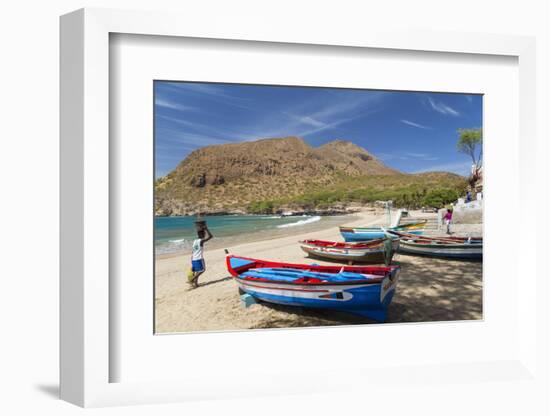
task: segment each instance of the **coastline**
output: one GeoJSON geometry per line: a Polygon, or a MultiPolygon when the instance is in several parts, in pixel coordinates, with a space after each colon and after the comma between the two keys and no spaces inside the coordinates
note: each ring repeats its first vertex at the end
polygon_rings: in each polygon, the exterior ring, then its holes
{"type": "MultiPolygon", "coordinates": [[[[224,249],[211,246],[205,249],[206,272],[199,278],[200,287],[189,290],[186,276],[189,265],[189,254],[158,255],[155,260],[155,333],[164,333],[298,327],[373,323],[367,319],[325,310],[309,310],[257,303],[247,308],[242,308],[236,286],[226,269],[224,249]]],[[[397,254],[394,261],[402,267],[400,282],[389,312],[388,322],[418,322],[482,319],[482,264],[453,260],[426,258],[397,254]]],[[[337,226],[314,230],[290,230],[286,236],[237,243],[226,247],[232,253],[252,257],[298,263],[335,264],[320,260],[308,258],[298,245],[298,240],[307,239],[342,240],[337,226]]],[[[386,225],[386,217],[383,210],[364,210],[343,219],[342,225],[353,226],[386,225]]]]}
{"type": "MultiPolygon", "coordinates": [[[[205,253],[213,250],[234,247],[244,243],[250,243],[273,240],[293,236],[297,236],[325,230],[359,220],[362,217],[357,213],[349,213],[351,214],[323,217],[318,221],[292,227],[288,227],[260,230],[227,237],[220,238],[216,236],[205,247],[205,253]]],[[[163,259],[189,255],[191,252],[190,248],[164,253],[156,253],[156,259],[163,259]]],[[[294,217],[299,221],[301,217],[294,217]]]]}

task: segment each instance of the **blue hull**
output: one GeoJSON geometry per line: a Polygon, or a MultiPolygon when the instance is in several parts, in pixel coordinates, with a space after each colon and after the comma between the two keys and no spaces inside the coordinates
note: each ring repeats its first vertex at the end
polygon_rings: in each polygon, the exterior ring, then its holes
{"type": "Polygon", "coordinates": [[[284,305],[316,309],[329,309],[348,313],[368,318],[380,322],[384,322],[387,318],[387,309],[392,300],[395,293],[395,288],[385,296],[383,302],[380,302],[380,285],[376,287],[365,288],[349,291],[354,296],[352,300],[341,302],[326,300],[310,299],[268,294],[246,289],[244,291],[254,297],[263,301],[284,305]]]}
{"type": "MultiPolygon", "coordinates": [[[[358,232],[350,233],[352,232],[341,232],[342,236],[346,242],[359,242],[372,240],[376,239],[385,238],[386,236],[385,232],[381,229],[373,229],[372,231],[358,232]]],[[[421,235],[423,234],[423,230],[414,230],[409,232],[410,234],[421,235]]]]}
{"type": "Polygon", "coordinates": [[[461,252],[453,253],[444,253],[430,252],[422,253],[400,248],[396,251],[399,253],[417,256],[426,257],[444,258],[453,259],[457,259],[477,261],[483,261],[483,253],[459,253],[461,252]]]}

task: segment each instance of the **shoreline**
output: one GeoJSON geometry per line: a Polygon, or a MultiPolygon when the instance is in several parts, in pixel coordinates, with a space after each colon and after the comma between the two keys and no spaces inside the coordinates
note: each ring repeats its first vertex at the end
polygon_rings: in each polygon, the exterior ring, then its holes
{"type": "MultiPolygon", "coordinates": [[[[253,243],[278,239],[321,231],[349,223],[350,221],[354,222],[362,217],[356,212],[351,214],[327,216],[330,221],[323,221],[323,216],[319,221],[292,227],[274,228],[255,231],[248,233],[239,234],[232,236],[214,238],[205,246],[204,251],[206,253],[213,250],[224,248],[232,248],[244,243],[253,243]]],[[[156,259],[164,259],[188,255],[192,252],[190,248],[186,248],[177,251],[162,253],[155,252],[156,259]]],[[[301,218],[299,215],[295,218],[301,218]]]]}
{"type": "MultiPolygon", "coordinates": [[[[170,333],[320,326],[329,325],[367,324],[373,322],[366,319],[326,310],[310,310],[259,303],[246,308],[241,306],[236,284],[226,270],[224,248],[212,248],[205,251],[206,272],[199,278],[199,287],[190,291],[186,276],[190,263],[189,255],[181,254],[155,258],[155,333],[170,333]]],[[[400,282],[390,308],[387,322],[419,322],[482,319],[482,264],[441,259],[425,258],[396,254],[393,260],[402,267],[400,282]]],[[[244,256],[296,263],[335,264],[327,261],[308,258],[298,245],[298,240],[307,239],[342,240],[337,226],[318,230],[306,230],[281,237],[258,241],[247,241],[228,247],[232,253],[244,256]]],[[[387,220],[384,211],[365,210],[346,218],[345,225],[350,226],[385,225],[387,220]]]]}

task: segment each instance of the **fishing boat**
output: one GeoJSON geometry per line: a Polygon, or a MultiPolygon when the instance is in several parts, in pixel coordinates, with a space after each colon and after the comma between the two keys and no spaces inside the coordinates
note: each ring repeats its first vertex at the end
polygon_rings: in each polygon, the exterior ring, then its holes
{"type": "Polygon", "coordinates": [[[302,250],[310,256],[325,259],[343,261],[349,264],[358,263],[381,263],[390,264],[394,252],[398,249],[399,243],[399,239],[391,239],[385,238],[359,243],[352,243],[336,242],[320,240],[304,240],[299,242],[302,250]]]}
{"type": "Polygon", "coordinates": [[[293,264],[228,255],[226,261],[228,270],[235,279],[241,291],[263,301],[279,304],[310,308],[319,308],[342,311],[366,317],[381,322],[386,320],[388,307],[394,295],[398,281],[400,266],[329,266],[298,264],[293,264]]]}
{"type": "Polygon", "coordinates": [[[400,242],[398,252],[403,253],[436,257],[463,259],[481,260],[483,251],[483,237],[456,237],[452,236],[446,237],[437,237],[421,236],[408,233],[399,232],[394,230],[387,230],[388,235],[399,238],[400,242]]]}
{"type": "Polygon", "coordinates": [[[411,222],[403,224],[388,228],[380,227],[348,227],[340,226],[340,233],[346,242],[358,242],[371,240],[385,238],[386,234],[385,230],[400,231],[407,232],[413,234],[419,235],[423,234],[425,228],[428,220],[421,220],[417,221],[411,222]]]}

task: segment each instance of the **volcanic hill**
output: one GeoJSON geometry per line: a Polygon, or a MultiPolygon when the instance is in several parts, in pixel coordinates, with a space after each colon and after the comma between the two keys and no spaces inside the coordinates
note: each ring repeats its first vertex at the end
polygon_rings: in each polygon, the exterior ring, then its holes
{"type": "MultiPolygon", "coordinates": [[[[157,215],[191,215],[199,212],[203,213],[248,212],[250,205],[262,201],[278,201],[279,206],[290,203],[301,195],[327,190],[346,189],[350,191],[364,183],[371,182],[373,178],[381,178],[382,182],[394,185],[402,180],[409,183],[414,175],[407,175],[386,166],[366,150],[348,141],[335,140],[314,149],[299,137],[287,137],[202,147],[192,152],[170,173],[155,182],[155,211],[157,215]]],[[[442,177],[453,182],[464,180],[461,176],[444,173],[433,173],[430,177],[436,182],[442,177]]]]}

